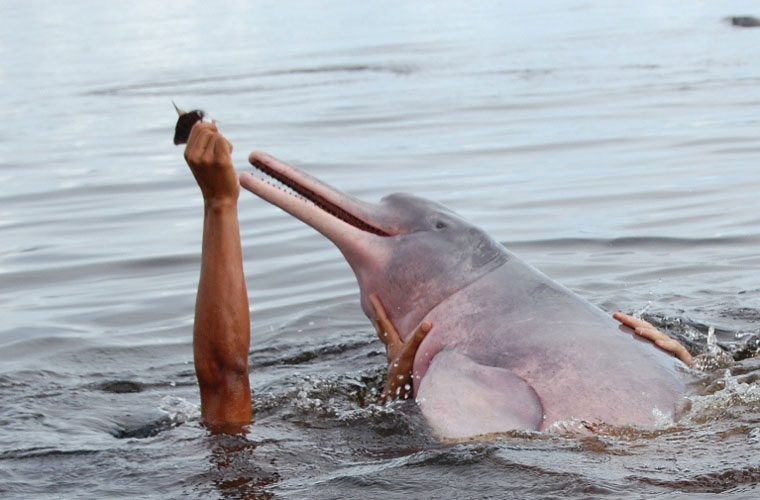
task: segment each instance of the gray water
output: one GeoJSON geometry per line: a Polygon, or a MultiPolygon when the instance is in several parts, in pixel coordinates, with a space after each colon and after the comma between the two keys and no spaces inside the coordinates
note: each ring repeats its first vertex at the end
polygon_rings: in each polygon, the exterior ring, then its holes
{"type": "Polygon", "coordinates": [[[760,362],[757,355],[760,320],[760,200],[756,173],[760,154],[760,29],[734,28],[725,16],[760,13],[760,4],[740,1],[324,2],[29,2],[0,0],[0,236],[0,497],[13,498],[618,498],[709,496],[756,498],[760,492],[760,362]],[[208,110],[234,145],[237,169],[246,170],[248,151],[262,149],[368,201],[402,190],[442,202],[477,224],[529,262],[607,311],[638,312],[686,343],[702,362],[689,413],[679,423],[656,430],[609,428],[593,436],[514,433],[483,441],[450,444],[434,439],[412,401],[381,408],[372,403],[385,374],[384,351],[359,307],[356,281],[338,251],[316,232],[245,192],[240,205],[246,271],[252,303],[251,373],[256,421],[247,437],[210,436],[198,421],[198,394],[192,365],[191,328],[199,261],[203,201],[171,137],[175,117],[171,103],[208,110]],[[708,329],[714,328],[717,345],[708,344],[708,329]]]}

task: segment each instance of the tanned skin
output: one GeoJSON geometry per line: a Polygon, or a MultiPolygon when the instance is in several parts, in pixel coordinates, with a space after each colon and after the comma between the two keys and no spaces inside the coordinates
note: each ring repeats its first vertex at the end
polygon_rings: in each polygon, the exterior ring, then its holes
{"type": "Polygon", "coordinates": [[[613,313],[613,318],[632,329],[633,329],[635,334],[648,340],[661,349],[669,353],[680,360],[688,366],[692,365],[693,360],[691,355],[685,347],[681,343],[658,330],[650,323],[642,319],[619,312],[613,313]]]}
{"type": "Polygon", "coordinates": [[[252,407],[248,365],[248,352],[250,340],[249,302],[243,269],[243,263],[237,207],[240,186],[231,158],[232,146],[218,131],[214,124],[198,123],[193,127],[186,146],[184,156],[200,188],[204,201],[204,216],[201,269],[196,301],[193,340],[195,369],[200,388],[201,421],[213,431],[237,433],[243,431],[243,427],[252,422],[252,407]]]}
{"type": "Polygon", "coordinates": [[[416,354],[421,343],[432,328],[432,323],[425,321],[419,325],[406,343],[402,341],[401,336],[388,317],[380,299],[376,294],[371,294],[370,297],[376,317],[375,327],[379,338],[386,347],[388,370],[385,387],[379,399],[380,404],[399,399],[404,400],[408,399],[414,395],[413,365],[416,354]]]}

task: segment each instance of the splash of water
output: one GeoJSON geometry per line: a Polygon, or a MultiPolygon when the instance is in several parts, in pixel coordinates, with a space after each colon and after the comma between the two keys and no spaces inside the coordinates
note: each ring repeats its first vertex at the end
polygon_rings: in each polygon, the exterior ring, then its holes
{"type": "Polygon", "coordinates": [[[692,405],[691,410],[685,419],[698,423],[728,418],[735,414],[741,414],[745,412],[747,407],[756,408],[760,407],[760,384],[743,382],[738,378],[733,376],[730,370],[726,369],[719,383],[723,385],[722,389],[708,395],[694,395],[688,397],[692,405]]]}
{"type": "Polygon", "coordinates": [[[717,338],[715,335],[715,330],[713,326],[710,326],[707,334],[706,351],[694,357],[692,367],[697,370],[702,371],[707,371],[722,368],[726,368],[731,366],[735,363],[733,357],[722,349],[718,344],[717,338]]]}
{"type": "Polygon", "coordinates": [[[198,406],[182,398],[173,396],[166,396],[160,401],[159,409],[167,414],[172,423],[177,425],[191,420],[200,419],[200,410],[198,406]]]}

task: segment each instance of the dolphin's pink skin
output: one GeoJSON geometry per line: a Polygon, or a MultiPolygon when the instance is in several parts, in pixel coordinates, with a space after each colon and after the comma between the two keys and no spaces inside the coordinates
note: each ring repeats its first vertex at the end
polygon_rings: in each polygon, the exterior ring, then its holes
{"type": "Polygon", "coordinates": [[[416,399],[436,435],[454,439],[511,430],[544,430],[556,422],[572,420],[617,425],[653,426],[669,418],[675,420],[686,389],[677,360],[638,338],[608,315],[517,258],[489,236],[439,204],[406,194],[387,195],[379,204],[366,203],[338,191],[304,173],[265,154],[253,153],[248,160],[261,172],[289,186],[298,197],[250,174],[241,174],[240,185],[316,229],[340,249],[358,279],[363,310],[374,324],[377,319],[369,296],[376,293],[405,342],[424,320],[434,326],[421,343],[413,364],[416,399]]]}

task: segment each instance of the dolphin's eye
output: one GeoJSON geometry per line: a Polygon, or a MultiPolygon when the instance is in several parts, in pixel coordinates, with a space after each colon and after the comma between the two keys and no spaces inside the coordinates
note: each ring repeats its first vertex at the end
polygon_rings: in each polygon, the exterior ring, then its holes
{"type": "Polygon", "coordinates": [[[435,228],[438,229],[443,229],[447,227],[447,225],[442,221],[437,221],[435,225],[435,228]]]}

